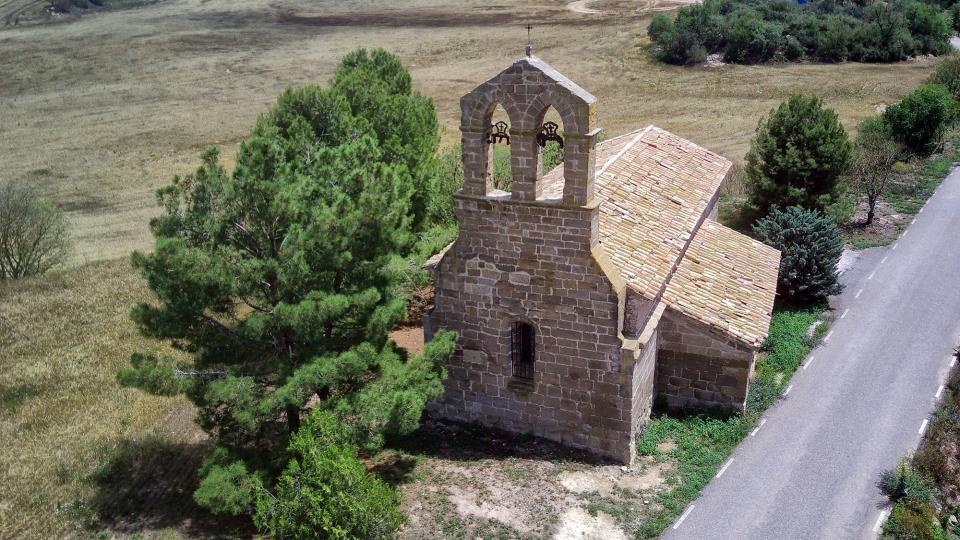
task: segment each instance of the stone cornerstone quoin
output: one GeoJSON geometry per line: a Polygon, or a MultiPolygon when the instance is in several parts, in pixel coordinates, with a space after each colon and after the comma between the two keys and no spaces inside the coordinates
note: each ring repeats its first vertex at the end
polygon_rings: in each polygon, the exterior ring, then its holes
{"type": "Polygon", "coordinates": [[[635,439],[649,418],[654,400],[671,409],[697,408],[742,411],[757,351],[767,333],[775,295],[780,252],[714,222],[719,189],[731,162],[688,141],[652,126],[598,144],[597,98],[530,54],[460,99],[464,186],[455,196],[460,232],[457,240],[428,262],[435,276],[435,307],[425,318],[426,340],[438,329],[454,329],[460,334],[443,397],[431,407],[433,414],[541,436],[628,463],[635,457],[635,439]],[[513,187],[510,193],[493,188],[492,146],[497,140],[491,117],[499,104],[508,115],[513,187]],[[562,120],[563,164],[543,175],[540,145],[555,132],[543,119],[551,106],[562,120]]]}

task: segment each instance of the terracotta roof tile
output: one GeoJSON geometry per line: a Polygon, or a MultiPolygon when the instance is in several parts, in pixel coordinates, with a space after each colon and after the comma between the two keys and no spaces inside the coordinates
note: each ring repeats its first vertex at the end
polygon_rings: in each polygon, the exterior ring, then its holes
{"type": "MultiPolygon", "coordinates": [[[[596,195],[600,202],[600,245],[631,288],[649,299],[655,299],[663,292],[669,306],[751,345],[758,345],[766,334],[773,302],[779,258],[778,252],[705,218],[709,207],[731,165],[729,160],[655,126],[645,128],[598,144],[596,161],[599,167],[596,182],[596,195]]],[[[544,176],[544,198],[555,199],[562,197],[563,173],[561,165],[544,176]]]]}
{"type": "Polygon", "coordinates": [[[752,346],[759,346],[767,335],[776,291],[780,252],[748,237],[708,219],[699,229],[678,268],[667,286],[663,299],[669,307],[730,335],[752,346]]]}

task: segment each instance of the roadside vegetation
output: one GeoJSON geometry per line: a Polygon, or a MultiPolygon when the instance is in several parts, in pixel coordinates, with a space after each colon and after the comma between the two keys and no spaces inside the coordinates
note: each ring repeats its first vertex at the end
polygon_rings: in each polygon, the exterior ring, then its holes
{"type": "Polygon", "coordinates": [[[945,389],[945,394],[939,404],[919,449],[912,456],[901,461],[894,469],[884,472],[879,481],[880,488],[893,504],[892,510],[883,528],[882,537],[895,540],[915,539],[926,540],[954,540],[960,537],[960,369],[954,369],[945,389]]]}
{"type": "Polygon", "coordinates": [[[648,34],[655,46],[655,53],[662,61],[673,64],[700,64],[711,54],[722,54],[726,62],[750,64],[772,61],[798,61],[807,59],[825,62],[894,62],[924,54],[941,55],[950,49],[948,41],[957,24],[958,5],[951,0],[945,2],[916,0],[837,2],[830,0],[814,0],[801,4],[793,1],[739,0],[707,0],[703,3],[680,7],[674,20],[664,14],[655,15],[648,28],[648,34]]]}
{"type": "Polygon", "coordinates": [[[828,324],[820,324],[812,336],[807,331],[821,316],[824,310],[821,306],[781,309],[774,314],[769,335],[762,347],[750,386],[746,412],[726,418],[700,414],[678,417],[667,415],[657,415],[651,419],[637,443],[638,453],[642,456],[649,456],[658,462],[673,464],[672,472],[667,479],[667,488],[655,496],[656,509],[642,520],[636,530],[636,538],[656,538],[682,513],[686,506],[695,499],[740,442],[756,425],[763,413],[778,399],[807,354],[819,341],[828,328],[828,324]]]}
{"type": "Polygon", "coordinates": [[[837,117],[816,98],[795,95],[760,121],[753,145],[745,158],[746,166],[730,174],[721,191],[720,218],[727,225],[749,233],[754,222],[775,207],[798,206],[824,214],[838,226],[845,244],[854,250],[885,245],[895,240],[960,157],[960,131],[956,128],[960,106],[960,55],[950,55],[939,61],[929,80],[880,112],[861,120],[852,139],[837,121],[837,117]]]}

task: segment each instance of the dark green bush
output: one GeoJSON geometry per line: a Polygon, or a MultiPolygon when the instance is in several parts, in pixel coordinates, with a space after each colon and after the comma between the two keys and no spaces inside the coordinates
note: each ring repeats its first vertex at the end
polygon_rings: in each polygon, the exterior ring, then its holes
{"type": "Polygon", "coordinates": [[[726,47],[724,53],[724,57],[727,62],[747,64],[769,61],[780,48],[783,41],[784,27],[781,25],[765,21],[758,12],[751,10],[742,10],[732,16],[726,34],[726,47]]]}
{"type": "Polygon", "coordinates": [[[881,474],[879,485],[882,492],[893,502],[905,501],[913,505],[921,506],[928,505],[933,499],[933,488],[929,479],[913,468],[909,459],[902,459],[894,469],[885,471],[881,474]]]}
{"type": "Polygon", "coordinates": [[[839,178],[845,173],[852,159],[852,145],[835,112],[823,107],[820,99],[812,96],[794,95],[774,110],[769,117],[760,121],[752,146],[746,157],[746,183],[748,212],[755,218],[766,215],[775,206],[783,208],[795,206],[822,211],[834,202],[839,178]]]}
{"type": "Polygon", "coordinates": [[[928,155],[938,147],[952,116],[952,106],[951,95],[944,86],[929,84],[918,88],[906,96],[899,103],[889,107],[884,115],[891,128],[893,137],[909,149],[921,155],[928,155]]]}
{"type": "Polygon", "coordinates": [[[290,448],[293,458],[277,482],[274,494],[261,488],[258,492],[254,520],[257,527],[277,538],[304,539],[380,539],[392,538],[403,517],[399,510],[399,494],[384,482],[367,472],[363,464],[357,457],[357,448],[350,440],[349,433],[332,413],[317,410],[310,415],[302,427],[292,438],[290,448]]]}
{"type": "Polygon", "coordinates": [[[835,223],[818,212],[793,207],[783,211],[774,208],[768,216],[758,221],[753,227],[754,234],[763,242],[781,251],[782,256],[778,276],[778,294],[782,300],[794,304],[810,304],[824,301],[828,296],[839,293],[842,289],[839,283],[836,268],[843,249],[843,240],[835,223]]]}
{"type": "Polygon", "coordinates": [[[927,54],[943,54],[949,50],[950,46],[948,40],[952,33],[952,24],[950,16],[937,6],[922,2],[914,1],[907,4],[904,10],[904,16],[907,22],[907,27],[919,48],[918,53],[927,54]]]}
{"type": "Polygon", "coordinates": [[[938,63],[936,68],[930,79],[930,83],[940,85],[947,89],[955,100],[960,98],[960,54],[952,55],[946,57],[938,63]]]}
{"type": "Polygon", "coordinates": [[[851,22],[850,18],[840,15],[836,15],[827,18],[820,33],[818,34],[816,54],[818,59],[828,62],[841,62],[847,59],[851,53],[851,45],[855,39],[853,27],[856,21],[851,22]]]}
{"type": "Polygon", "coordinates": [[[649,26],[648,27],[648,35],[653,42],[657,42],[661,35],[669,33],[675,32],[675,27],[672,19],[668,16],[662,13],[658,13],[653,17],[649,26]]]}

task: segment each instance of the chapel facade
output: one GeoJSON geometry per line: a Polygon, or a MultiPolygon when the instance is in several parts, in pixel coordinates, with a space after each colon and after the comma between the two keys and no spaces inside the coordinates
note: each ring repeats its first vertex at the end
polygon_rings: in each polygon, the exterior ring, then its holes
{"type": "Polygon", "coordinates": [[[743,410],[757,351],[767,333],[773,305],[780,253],[714,221],[719,188],[731,165],[729,160],[652,125],[598,144],[597,98],[530,53],[460,99],[464,188],[455,196],[459,238],[427,263],[434,270],[435,303],[424,322],[427,341],[440,328],[460,333],[443,397],[431,406],[433,414],[540,436],[628,463],[635,456],[635,439],[646,424],[655,400],[670,409],[743,410]],[[495,189],[492,174],[492,145],[510,144],[512,179],[511,192],[495,189]],[[563,145],[564,163],[544,175],[540,150],[550,139],[563,145]],[[510,124],[490,125],[497,105],[505,109],[510,124]],[[543,119],[551,106],[562,119],[562,130],[543,119]]]}

